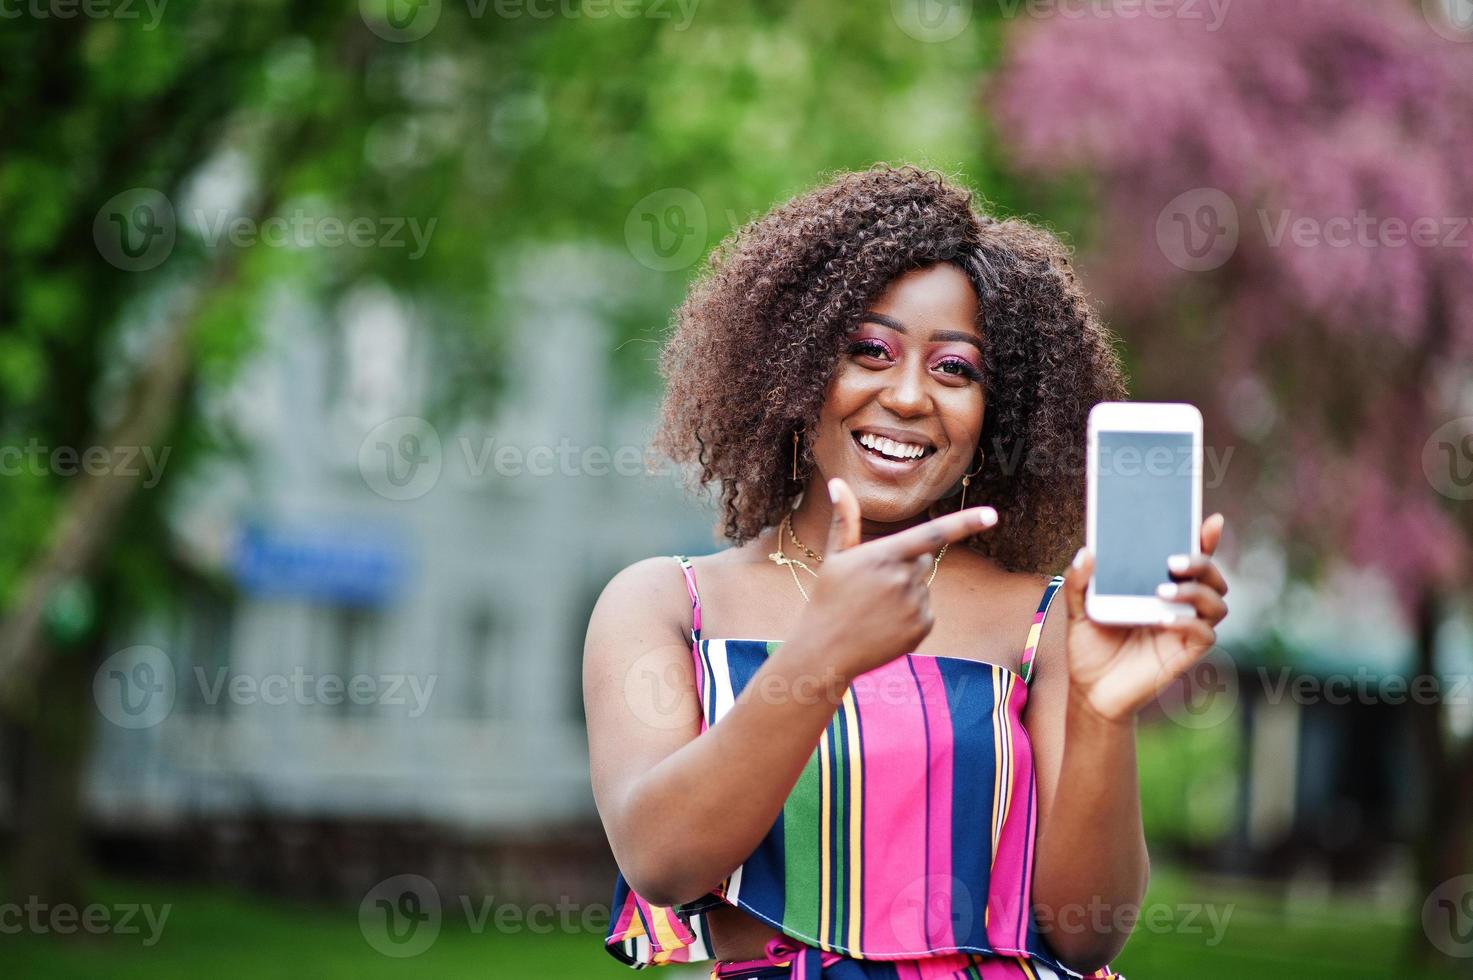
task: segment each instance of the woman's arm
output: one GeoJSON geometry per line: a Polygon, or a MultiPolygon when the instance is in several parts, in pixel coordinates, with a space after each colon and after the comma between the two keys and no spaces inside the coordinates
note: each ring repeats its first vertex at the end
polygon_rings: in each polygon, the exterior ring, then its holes
{"type": "Polygon", "coordinates": [[[687,623],[677,623],[676,616],[690,617],[690,605],[676,561],[656,558],[631,566],[610,581],[593,612],[585,646],[584,691],[594,796],[615,857],[631,887],[653,904],[674,905],[701,897],[748,857],[771,827],[838,704],[848,681],[823,653],[829,648],[822,635],[810,630],[781,645],[745,687],[721,722],[702,734],[687,623]],[[829,676],[828,690],[811,682],[829,676]]]}
{"type": "Polygon", "coordinates": [[[1104,720],[1071,695],[1065,652],[1066,618],[1058,608],[1048,617],[1038,648],[1025,719],[1034,753],[1038,801],[1038,823],[1032,895],[1039,926],[1064,964],[1082,973],[1090,973],[1117,955],[1128,938],[1149,878],[1148,856],[1141,818],[1135,751],[1135,716],[1119,722],[1104,720]]]}
{"type": "Polygon", "coordinates": [[[1036,656],[1039,661],[1025,719],[1034,748],[1038,799],[1038,828],[1032,893],[1036,915],[1054,950],[1068,967],[1087,974],[1119,954],[1134,927],[1150,872],[1141,818],[1135,750],[1135,714],[1213,648],[1216,624],[1226,616],[1226,582],[1212,560],[1225,524],[1221,514],[1213,514],[1202,523],[1200,558],[1167,573],[1178,585],[1174,600],[1193,606],[1193,613],[1167,626],[1120,627],[1094,623],[1084,613],[1084,591],[1093,569],[1093,557],[1082,549],[1063,582],[1066,617],[1048,617],[1036,656]]]}

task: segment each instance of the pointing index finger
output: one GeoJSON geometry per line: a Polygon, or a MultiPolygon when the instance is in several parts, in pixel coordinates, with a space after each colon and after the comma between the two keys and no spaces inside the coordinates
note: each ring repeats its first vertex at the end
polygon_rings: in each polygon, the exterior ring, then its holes
{"type": "Polygon", "coordinates": [[[948,514],[892,535],[883,541],[882,546],[897,558],[912,558],[928,552],[935,552],[945,545],[970,537],[995,525],[998,519],[997,513],[993,507],[983,506],[948,514]]]}

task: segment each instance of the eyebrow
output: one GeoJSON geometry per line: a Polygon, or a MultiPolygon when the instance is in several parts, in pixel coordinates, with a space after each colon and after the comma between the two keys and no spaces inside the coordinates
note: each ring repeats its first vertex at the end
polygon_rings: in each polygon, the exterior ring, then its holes
{"type": "MultiPolygon", "coordinates": [[[[984,351],[980,339],[973,334],[951,330],[934,330],[930,338],[931,342],[945,341],[969,343],[980,352],[984,351]]],[[[861,322],[872,322],[887,327],[903,334],[908,333],[907,329],[898,321],[891,317],[877,312],[867,311],[859,317],[861,322]]]]}

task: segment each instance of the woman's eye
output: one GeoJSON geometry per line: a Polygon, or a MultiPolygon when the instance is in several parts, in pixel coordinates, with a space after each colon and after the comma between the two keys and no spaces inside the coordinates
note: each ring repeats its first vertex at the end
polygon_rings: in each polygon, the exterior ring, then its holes
{"type": "Polygon", "coordinates": [[[974,381],[981,381],[981,374],[971,363],[960,359],[949,359],[937,363],[938,370],[974,381]]]}
{"type": "Polygon", "coordinates": [[[873,357],[883,359],[888,359],[889,351],[883,344],[872,340],[861,340],[850,346],[851,355],[873,357]]]}

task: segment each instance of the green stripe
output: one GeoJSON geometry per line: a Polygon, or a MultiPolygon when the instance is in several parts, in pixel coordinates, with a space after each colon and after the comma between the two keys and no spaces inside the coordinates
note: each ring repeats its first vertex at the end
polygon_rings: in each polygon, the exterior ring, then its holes
{"type": "Polygon", "coordinates": [[[833,721],[834,787],[835,802],[832,832],[835,859],[833,867],[834,871],[833,907],[831,943],[842,946],[845,933],[845,921],[847,914],[847,892],[846,887],[849,870],[847,859],[847,780],[848,748],[844,722],[845,709],[842,705],[835,714],[833,721]]]}
{"type": "Polygon", "coordinates": [[[783,918],[785,929],[805,935],[816,936],[819,923],[819,873],[820,869],[819,808],[820,778],[818,752],[816,748],[809,758],[786,802],[783,809],[784,845],[784,881],[785,903],[783,918]]]}

